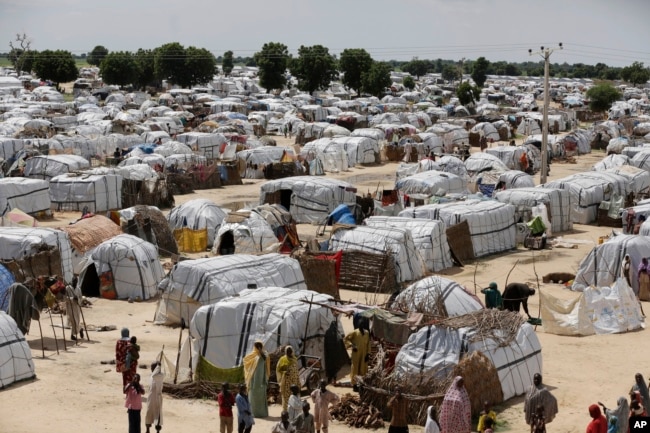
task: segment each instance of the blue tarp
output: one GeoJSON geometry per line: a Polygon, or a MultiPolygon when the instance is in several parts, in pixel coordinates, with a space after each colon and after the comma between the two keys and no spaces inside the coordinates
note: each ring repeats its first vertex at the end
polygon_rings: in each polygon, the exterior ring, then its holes
{"type": "Polygon", "coordinates": [[[155,144],[138,144],[140,145],[135,145],[128,148],[129,152],[137,148],[141,149],[144,153],[149,154],[154,154],[154,149],[158,146],[155,144]]]}
{"type": "Polygon", "coordinates": [[[8,312],[9,301],[7,292],[9,287],[16,281],[12,273],[4,266],[0,265],[0,310],[8,312]]]}
{"type": "Polygon", "coordinates": [[[332,224],[338,223],[343,224],[348,224],[355,225],[356,223],[355,218],[347,205],[341,204],[334,209],[328,216],[328,221],[332,224]]]}

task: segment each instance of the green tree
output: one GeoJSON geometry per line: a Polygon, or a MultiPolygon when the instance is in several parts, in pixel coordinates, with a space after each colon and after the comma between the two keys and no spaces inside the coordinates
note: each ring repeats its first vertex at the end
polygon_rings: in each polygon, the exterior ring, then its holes
{"type": "Polygon", "coordinates": [[[516,64],[508,63],[507,65],[506,63],[504,70],[504,74],[508,76],[519,76],[521,75],[521,71],[517,65],[516,64]]]}
{"type": "Polygon", "coordinates": [[[153,86],[158,87],[160,84],[160,80],[156,78],[155,71],[155,50],[138,49],[138,51],[132,56],[136,65],[136,75],[133,84],[140,89],[143,89],[147,86],[153,86]]]}
{"type": "Polygon", "coordinates": [[[264,43],[261,51],[254,53],[254,59],[259,69],[258,76],[262,87],[268,90],[282,89],[286,83],[286,78],[285,73],[287,69],[290,58],[287,46],[283,44],[274,42],[264,43]]]}
{"type": "Polygon", "coordinates": [[[480,57],[473,62],[471,76],[474,81],[479,88],[483,87],[487,78],[487,72],[490,64],[491,63],[484,58],[486,57],[480,57]]]}
{"type": "Polygon", "coordinates": [[[631,66],[625,67],[621,69],[620,74],[621,78],[635,86],[646,83],[650,78],[650,69],[644,67],[643,62],[634,62],[631,66]]]}
{"type": "Polygon", "coordinates": [[[458,86],[456,93],[460,103],[464,106],[469,105],[479,100],[481,91],[480,87],[470,84],[467,80],[458,86]]]}
{"type": "Polygon", "coordinates": [[[589,89],[586,94],[589,99],[589,106],[592,111],[599,112],[605,112],[611,107],[612,103],[620,99],[622,94],[613,86],[607,83],[603,83],[595,86],[589,89]]]}
{"type": "Polygon", "coordinates": [[[407,88],[409,90],[413,90],[415,87],[415,81],[412,76],[405,76],[402,83],[406,89],[407,88]]]}
{"type": "Polygon", "coordinates": [[[309,46],[301,46],[298,51],[298,57],[291,62],[290,67],[291,72],[298,80],[298,89],[311,93],[318,90],[327,89],[332,81],[338,77],[337,65],[337,61],[329,52],[328,48],[319,45],[309,46]]]}
{"type": "Polygon", "coordinates": [[[371,95],[379,97],[385,93],[385,89],[391,86],[392,82],[390,76],[392,68],[390,64],[386,62],[374,62],[368,71],[362,74],[362,91],[371,95]]]}
{"type": "Polygon", "coordinates": [[[9,45],[11,49],[8,55],[8,57],[14,68],[19,75],[24,71],[31,72],[33,65],[33,61],[35,56],[35,52],[31,50],[31,41],[27,35],[24,33],[22,34],[16,34],[15,42],[10,40],[9,45]]]}
{"type": "Polygon", "coordinates": [[[231,73],[234,67],[233,56],[233,52],[229,50],[225,52],[223,57],[222,64],[222,69],[225,76],[229,76],[231,73]]]}
{"type": "Polygon", "coordinates": [[[360,94],[360,90],[362,86],[362,74],[368,71],[372,65],[373,59],[367,51],[363,49],[344,49],[340,56],[339,63],[339,68],[343,74],[342,83],[349,88],[355,90],[357,94],[360,94]]]}
{"type": "Polygon", "coordinates": [[[458,69],[455,65],[451,64],[448,64],[443,67],[441,74],[442,79],[446,81],[454,81],[459,78],[460,78],[460,74],[458,69]]]}
{"type": "Polygon", "coordinates": [[[86,59],[87,63],[94,66],[99,66],[104,58],[109,54],[109,50],[101,45],[97,45],[93,49],[88,55],[86,59]]]}
{"type": "Polygon", "coordinates": [[[186,67],[186,52],[184,47],[178,42],[174,42],[165,44],[155,50],[155,76],[161,80],[166,80],[170,83],[179,85],[185,87],[185,83],[188,81],[186,67]]]}
{"type": "Polygon", "coordinates": [[[78,76],[78,71],[75,60],[69,51],[59,50],[54,51],[50,50],[46,50],[38,53],[35,57],[33,65],[33,69],[38,77],[43,80],[49,80],[57,84],[68,82],[75,80],[78,76]]]}
{"type": "Polygon", "coordinates": [[[184,87],[191,87],[200,84],[206,84],[212,81],[217,68],[216,59],[212,53],[206,49],[191,46],[186,49],[185,64],[185,74],[182,80],[178,84],[184,87]]]}
{"type": "Polygon", "coordinates": [[[421,60],[417,58],[413,58],[411,61],[403,65],[401,69],[405,72],[407,72],[419,79],[422,76],[433,70],[434,70],[434,65],[431,61],[425,60],[421,60]]]}
{"type": "Polygon", "coordinates": [[[105,57],[100,64],[100,70],[104,83],[122,86],[130,85],[135,83],[138,76],[138,66],[131,52],[121,52],[111,52],[105,57]]]}

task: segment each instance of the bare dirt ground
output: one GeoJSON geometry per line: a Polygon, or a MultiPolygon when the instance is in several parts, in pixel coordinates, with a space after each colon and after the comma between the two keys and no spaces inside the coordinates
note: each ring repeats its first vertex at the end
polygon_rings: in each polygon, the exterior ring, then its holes
{"type": "MultiPolygon", "coordinates": [[[[61,337],[61,327],[52,327],[47,314],[41,320],[45,341],[45,355],[43,359],[37,321],[33,323],[28,337],[37,374],[36,380],[20,383],[0,392],[0,431],[10,433],[46,431],[50,433],[68,433],[75,430],[97,432],[127,431],[127,417],[121,390],[121,378],[112,365],[104,365],[100,362],[112,359],[120,328],[128,327],[141,345],[141,363],[149,364],[163,347],[168,356],[175,358],[180,330],[151,324],[157,301],[138,303],[97,299],[84,312],[87,325],[116,325],[117,331],[90,333],[91,341],[82,341],[63,350],[61,340],[56,354],[53,330],[61,337]]],[[[548,427],[549,432],[582,432],[590,419],[587,407],[599,400],[613,406],[618,397],[627,394],[637,371],[649,377],[645,362],[650,355],[645,330],[626,334],[584,337],[563,337],[547,334],[539,326],[537,333],[543,347],[544,381],[558,398],[560,414],[548,427]]],[[[473,291],[475,282],[480,288],[495,280],[503,288],[508,273],[518,259],[518,263],[508,280],[537,284],[537,277],[550,272],[576,272],[579,263],[600,237],[610,232],[611,228],[577,225],[572,232],[561,234],[564,238],[585,241],[575,249],[551,249],[533,252],[523,248],[486,258],[475,263],[441,272],[473,291]]],[[[216,402],[206,400],[181,400],[164,396],[164,432],[217,432],[219,428],[216,402]]],[[[199,197],[208,198],[225,207],[238,207],[245,203],[257,203],[260,181],[245,180],[245,184],[175,197],[177,204],[199,197]]],[[[380,166],[357,168],[330,176],[349,181],[358,187],[360,193],[393,186],[396,162],[380,166]]],[[[499,431],[529,431],[523,419],[523,397],[518,397],[498,406],[499,431]]],[[[578,157],[578,164],[553,163],[550,179],[560,178],[575,172],[587,170],[605,155],[600,152],[578,157]]],[[[253,431],[268,432],[279,418],[280,405],[270,406],[270,418],[256,421],[253,431]]],[[[56,213],[54,219],[42,225],[63,226],[78,217],[77,213],[56,213]]],[[[560,285],[542,284],[541,289],[563,297],[572,296],[560,285]]],[[[316,226],[301,224],[299,231],[303,239],[316,235],[316,226]]],[[[366,301],[367,293],[342,293],[344,299],[366,301]]],[[[334,421],[330,433],[348,432],[350,428],[334,421]]],[[[531,313],[537,317],[539,296],[530,300],[531,313]]],[[[344,394],[351,389],[331,387],[337,392],[344,394]]],[[[148,370],[141,370],[144,382],[148,383],[148,370]]],[[[351,328],[350,319],[343,318],[344,327],[351,328]]],[[[280,137],[280,145],[288,145],[290,141],[280,137]]],[[[421,427],[413,426],[411,430],[420,432],[421,427]]]]}

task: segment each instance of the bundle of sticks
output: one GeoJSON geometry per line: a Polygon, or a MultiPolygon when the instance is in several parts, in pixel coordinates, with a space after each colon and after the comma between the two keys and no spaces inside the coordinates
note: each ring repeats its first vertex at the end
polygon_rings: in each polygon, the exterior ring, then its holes
{"type": "Polygon", "coordinates": [[[480,341],[486,339],[492,339],[500,346],[507,346],[513,341],[525,319],[517,312],[512,312],[507,310],[489,309],[481,309],[465,315],[446,318],[435,324],[438,326],[456,329],[468,327],[474,330],[469,337],[470,342],[480,341]]]}
{"type": "Polygon", "coordinates": [[[361,402],[359,396],[349,394],[345,394],[339,403],[333,405],[330,411],[331,416],[336,420],[342,422],[351,427],[360,428],[370,428],[375,429],[384,427],[384,423],[381,411],[370,404],[366,402],[361,402]]]}

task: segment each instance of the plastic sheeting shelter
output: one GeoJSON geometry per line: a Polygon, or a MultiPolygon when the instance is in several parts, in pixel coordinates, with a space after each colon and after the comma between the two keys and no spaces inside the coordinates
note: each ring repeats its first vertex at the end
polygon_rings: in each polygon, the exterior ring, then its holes
{"type": "Polygon", "coordinates": [[[337,137],[332,140],[333,143],[341,144],[346,152],[348,157],[348,167],[352,167],[358,164],[364,165],[373,164],[379,161],[379,157],[380,151],[378,141],[367,137],[337,137]]]}
{"type": "MultiPolygon", "coordinates": [[[[207,229],[207,245],[202,249],[204,252],[206,247],[212,247],[214,242],[217,229],[226,216],[226,212],[213,202],[207,199],[197,199],[191,200],[172,209],[167,217],[171,229],[175,232],[179,230],[187,229],[195,231],[207,229]]],[[[182,246],[183,243],[177,238],[181,251],[185,250],[182,246]]]]}
{"type": "Polygon", "coordinates": [[[90,167],[89,161],[80,156],[74,155],[58,155],[40,156],[29,157],[25,163],[24,175],[29,178],[42,179],[48,180],[56,176],[85,169],[90,167]]]}
{"type": "Polygon", "coordinates": [[[507,189],[496,193],[495,198],[498,202],[509,203],[515,207],[515,221],[527,222],[534,218],[533,212],[533,208],[541,204],[545,205],[548,211],[548,216],[551,222],[551,229],[553,233],[571,230],[573,226],[572,217],[572,202],[571,196],[567,190],[546,188],[520,188],[516,189],[507,189]]]}
{"type": "Polygon", "coordinates": [[[371,216],[365,220],[365,224],[370,227],[387,228],[403,228],[410,231],[415,247],[419,252],[428,271],[435,272],[452,267],[453,264],[445,230],[445,224],[441,221],[437,221],[426,219],[398,217],[371,216]]]}
{"type": "Polygon", "coordinates": [[[467,201],[441,204],[434,204],[408,208],[400,212],[398,216],[403,217],[422,218],[443,221],[448,228],[467,220],[468,227],[475,258],[516,248],[515,206],[494,201],[466,200],[467,201]]]}
{"type": "Polygon", "coordinates": [[[412,195],[419,194],[430,196],[436,195],[441,196],[458,193],[459,194],[466,192],[466,185],[465,180],[451,173],[447,173],[439,171],[432,170],[430,171],[424,171],[401,179],[396,182],[395,188],[404,194],[412,195]]]}
{"type": "Polygon", "coordinates": [[[163,293],[159,301],[154,323],[171,325],[180,323],[182,318],[188,323],[199,306],[211,304],[231,296],[235,296],[245,289],[253,287],[283,287],[299,290],[307,289],[299,262],[287,256],[274,253],[259,256],[242,254],[222,256],[212,258],[180,261],[159,285],[163,293]]]}
{"type": "Polygon", "coordinates": [[[520,161],[522,156],[527,153],[525,148],[521,146],[498,146],[485,149],[485,154],[494,156],[500,160],[509,170],[522,170],[521,161],[520,161]]]}
{"type": "Polygon", "coordinates": [[[628,286],[624,279],[619,278],[616,282],[608,286],[588,287],[581,293],[575,295],[573,299],[559,299],[544,291],[540,291],[541,315],[544,332],[552,334],[574,336],[584,336],[596,334],[605,334],[620,333],[645,328],[644,320],[637,300],[632,288],[628,286]]]}
{"type": "Polygon", "coordinates": [[[334,229],[329,240],[329,251],[360,251],[383,254],[390,254],[394,259],[397,282],[412,281],[423,277],[425,273],[425,268],[423,260],[415,245],[410,231],[404,228],[390,227],[385,228],[362,226],[352,227],[342,226],[334,229]]]}
{"type": "Polygon", "coordinates": [[[218,228],[213,247],[212,253],[221,255],[232,254],[252,254],[266,252],[275,252],[280,245],[278,239],[275,235],[271,226],[264,217],[255,211],[247,210],[240,210],[242,211],[232,212],[227,215],[218,228]]]}
{"type": "Polygon", "coordinates": [[[34,215],[43,212],[49,212],[51,204],[49,193],[49,187],[48,182],[44,180],[16,177],[0,178],[0,216],[4,215],[8,212],[14,209],[19,209],[27,214],[34,215]]]}
{"type": "Polygon", "coordinates": [[[518,188],[531,188],[535,186],[534,178],[528,174],[518,170],[510,170],[503,173],[499,176],[499,182],[503,182],[505,189],[518,188]]]}
{"type": "Polygon", "coordinates": [[[3,311],[0,311],[0,390],[16,382],[31,379],[35,377],[35,368],[32,358],[31,350],[23,334],[19,329],[13,318],[3,311]]]}
{"type": "Polygon", "coordinates": [[[395,299],[391,308],[403,311],[416,312],[423,313],[430,316],[445,317],[452,317],[464,315],[484,308],[478,298],[465,290],[461,285],[454,281],[440,276],[430,276],[410,285],[402,291],[395,299]],[[440,300],[444,303],[445,311],[439,311],[438,308],[440,300]]]}
{"type": "Polygon", "coordinates": [[[622,261],[627,253],[631,257],[631,265],[630,280],[635,293],[639,291],[638,273],[634,271],[639,267],[642,257],[650,257],[650,238],[636,235],[620,235],[614,237],[602,244],[595,246],[583,259],[580,263],[572,286],[572,290],[581,291],[590,286],[603,287],[613,284],[620,275],[622,261]]]}
{"type": "Polygon", "coordinates": [[[507,346],[501,346],[493,339],[484,339],[472,342],[472,337],[475,332],[472,328],[460,328],[456,329],[432,326],[424,327],[410,337],[406,345],[402,347],[395,360],[395,370],[398,375],[417,375],[422,374],[446,377],[460,361],[461,354],[466,355],[478,350],[491,360],[497,370],[503,393],[504,400],[523,394],[530,388],[534,374],[542,372],[542,347],[533,328],[529,323],[523,323],[519,329],[514,340],[507,346]]]}
{"type": "Polygon", "coordinates": [[[108,299],[119,299],[138,298],[145,300],[155,296],[158,284],[163,278],[165,274],[158,258],[157,247],[152,244],[132,235],[122,234],[103,242],[93,249],[88,256],[79,277],[78,285],[86,296],[101,296],[108,299]]]}
{"type": "Polygon", "coordinates": [[[509,168],[498,157],[485,153],[475,153],[466,159],[464,163],[467,171],[470,176],[486,171],[494,170],[498,172],[506,172],[509,168]]]}
{"type": "Polygon", "coordinates": [[[650,172],[643,169],[628,165],[621,166],[607,169],[602,172],[622,176],[628,179],[631,192],[635,194],[647,194],[650,189],[650,172]]]}
{"type": "Polygon", "coordinates": [[[260,204],[279,204],[288,209],[296,223],[322,223],[332,210],[341,204],[352,206],[356,205],[356,195],[357,189],[349,183],[333,179],[311,177],[313,176],[298,176],[269,181],[260,186],[260,204]]]}
{"type": "Polygon", "coordinates": [[[50,195],[52,206],[56,211],[82,211],[85,207],[90,212],[95,213],[118,209],[122,208],[122,176],[109,174],[103,175],[85,175],[81,176],[66,174],[54,177],[50,181],[50,195]]]}
{"type": "Polygon", "coordinates": [[[597,171],[603,171],[608,169],[615,168],[622,166],[629,165],[630,161],[628,157],[624,155],[614,154],[610,154],[597,163],[592,167],[592,170],[597,171]]]}
{"type": "Polygon", "coordinates": [[[15,282],[15,278],[11,272],[5,267],[0,264],[0,310],[7,312],[9,305],[9,301],[7,292],[10,286],[15,282]]]}
{"type": "Polygon", "coordinates": [[[348,170],[349,166],[349,161],[348,154],[342,143],[335,142],[330,138],[319,138],[319,139],[306,143],[299,154],[309,162],[315,159],[319,160],[324,171],[335,173],[348,170]]]}
{"type": "Polygon", "coordinates": [[[243,150],[237,153],[237,157],[239,168],[240,176],[244,178],[253,179],[264,179],[264,167],[269,164],[280,162],[288,149],[281,146],[263,146],[256,148],[243,150]]]}
{"type": "Polygon", "coordinates": [[[231,297],[212,304],[203,306],[196,311],[190,325],[190,331],[195,340],[195,353],[200,354],[216,366],[222,368],[232,368],[242,364],[244,356],[252,351],[253,343],[257,340],[261,340],[266,350],[271,353],[279,347],[289,344],[300,354],[316,356],[325,359],[324,335],[332,322],[337,321],[331,309],[324,306],[329,304],[334,305],[334,297],[307,290],[298,290],[276,287],[261,287],[253,290],[245,289],[236,297],[231,297]],[[323,305],[311,304],[302,301],[312,301],[323,305]]]}

